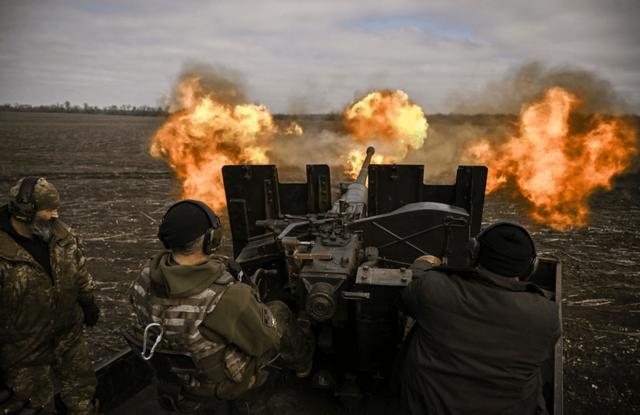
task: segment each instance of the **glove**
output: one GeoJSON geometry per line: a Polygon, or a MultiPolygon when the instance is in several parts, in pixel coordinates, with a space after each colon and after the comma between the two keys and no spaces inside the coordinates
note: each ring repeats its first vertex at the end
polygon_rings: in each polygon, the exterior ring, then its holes
{"type": "Polygon", "coordinates": [[[244,283],[246,278],[239,264],[235,261],[230,259],[227,263],[227,269],[230,274],[237,280],[244,283]]]}
{"type": "Polygon", "coordinates": [[[0,373],[0,414],[7,415],[54,415],[56,413],[42,408],[39,409],[30,407],[28,400],[22,400],[18,398],[8,386],[4,383],[2,373],[0,373]]]}
{"type": "Polygon", "coordinates": [[[11,391],[3,385],[0,388],[0,414],[17,414],[25,407],[24,403],[16,398],[11,391]]]}
{"type": "Polygon", "coordinates": [[[89,327],[95,326],[99,319],[100,314],[100,310],[96,304],[94,298],[92,297],[89,299],[78,300],[83,311],[84,317],[84,324],[89,327]]]}

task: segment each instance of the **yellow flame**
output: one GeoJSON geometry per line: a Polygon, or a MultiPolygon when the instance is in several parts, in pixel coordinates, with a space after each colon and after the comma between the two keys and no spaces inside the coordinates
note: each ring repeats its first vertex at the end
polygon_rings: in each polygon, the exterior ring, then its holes
{"type": "Polygon", "coordinates": [[[355,140],[353,149],[348,152],[345,166],[345,173],[352,177],[356,176],[364,157],[366,147],[370,145],[375,146],[377,151],[372,162],[377,163],[391,163],[402,162],[410,149],[418,149],[422,147],[427,136],[428,122],[421,108],[412,102],[404,91],[398,90],[383,90],[372,92],[347,107],[344,112],[344,123],[347,130],[355,140]]]}
{"type": "Polygon", "coordinates": [[[612,177],[628,168],[633,157],[637,152],[636,131],[631,125],[621,119],[606,119],[600,116],[594,116],[588,132],[571,134],[569,120],[570,114],[579,101],[575,95],[559,87],[549,89],[541,100],[526,107],[520,115],[519,134],[498,145],[494,145],[483,139],[471,145],[467,150],[467,154],[489,167],[487,192],[494,191],[512,180],[525,198],[531,202],[533,207],[532,216],[535,220],[561,230],[569,228],[586,226],[589,212],[588,198],[597,188],[610,189],[612,177]]]}
{"type": "Polygon", "coordinates": [[[172,113],[152,138],[150,151],[152,156],[166,160],[181,183],[181,198],[192,198],[202,200],[217,211],[225,206],[224,188],[220,169],[227,164],[269,163],[267,153],[272,136],[278,131],[271,114],[265,106],[250,104],[231,105],[217,100],[214,91],[205,91],[200,84],[198,77],[191,77],[178,84],[177,88],[179,104],[179,109],[172,113]]]}

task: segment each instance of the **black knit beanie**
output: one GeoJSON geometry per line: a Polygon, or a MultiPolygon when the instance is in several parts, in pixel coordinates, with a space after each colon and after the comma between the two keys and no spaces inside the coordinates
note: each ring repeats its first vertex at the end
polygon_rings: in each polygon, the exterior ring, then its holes
{"type": "Polygon", "coordinates": [[[526,277],[531,271],[532,263],[536,256],[536,251],[535,246],[530,236],[526,230],[519,225],[506,222],[500,222],[489,227],[478,236],[480,247],[478,260],[480,265],[493,272],[506,277],[526,277]]]}
{"type": "Polygon", "coordinates": [[[158,236],[168,249],[185,247],[190,242],[195,240],[206,232],[211,226],[210,220],[203,208],[191,203],[180,203],[170,208],[165,216],[159,228],[158,236]]]}

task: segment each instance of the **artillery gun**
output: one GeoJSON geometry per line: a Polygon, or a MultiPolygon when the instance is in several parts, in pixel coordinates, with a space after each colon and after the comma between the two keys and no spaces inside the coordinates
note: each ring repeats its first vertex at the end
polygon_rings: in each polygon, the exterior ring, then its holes
{"type": "Polygon", "coordinates": [[[335,389],[337,394],[346,398],[357,397],[363,384],[375,389],[377,383],[384,386],[389,377],[396,350],[404,334],[405,324],[395,305],[398,292],[412,281],[411,262],[423,255],[437,256],[446,267],[465,268],[469,267],[468,240],[479,231],[487,170],[483,166],[459,167],[456,184],[449,186],[423,185],[423,166],[401,165],[370,165],[375,149],[369,147],[356,181],[341,186],[342,194],[332,204],[329,168],[325,165],[307,165],[307,183],[279,183],[276,166],[225,166],[222,171],[236,259],[246,274],[253,274],[263,300],[284,300],[297,312],[299,320],[312,329],[317,339],[317,368],[314,385],[335,389]]]}
{"type": "MultiPolygon", "coordinates": [[[[253,275],[263,301],[284,300],[313,331],[317,340],[314,386],[331,389],[345,400],[357,400],[367,393],[377,397],[386,393],[393,360],[405,330],[404,320],[394,306],[399,291],[412,280],[410,265],[417,257],[427,254],[440,258],[445,267],[457,269],[469,267],[468,240],[479,232],[481,225],[487,169],[482,166],[459,166],[455,183],[451,185],[424,184],[424,167],[420,165],[370,165],[373,149],[368,149],[366,158],[355,182],[339,186],[340,195],[333,204],[329,166],[325,165],[306,166],[307,181],[303,183],[283,183],[279,181],[277,169],[274,165],[240,165],[223,167],[223,175],[235,257],[247,275],[253,275]]],[[[97,367],[98,383],[97,396],[104,412],[119,414],[159,412],[149,367],[131,349],[125,348],[97,367]]],[[[563,414],[562,338],[555,346],[554,356],[542,366],[545,396],[549,413],[563,414]]],[[[548,292],[561,305],[561,265],[554,259],[541,259],[537,271],[530,279],[548,292]]],[[[363,413],[387,413],[382,404],[363,413]]]]}

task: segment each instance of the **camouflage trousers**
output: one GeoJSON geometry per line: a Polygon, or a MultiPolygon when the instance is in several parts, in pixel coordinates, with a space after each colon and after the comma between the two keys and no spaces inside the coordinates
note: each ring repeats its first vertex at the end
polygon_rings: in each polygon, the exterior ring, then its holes
{"type": "Polygon", "coordinates": [[[311,334],[305,332],[297,322],[293,314],[286,304],[280,301],[272,301],[266,304],[272,312],[277,324],[277,328],[281,338],[280,347],[278,351],[282,360],[288,368],[297,372],[301,372],[308,368],[313,357],[315,341],[311,334]]]}
{"type": "Polygon", "coordinates": [[[77,328],[58,338],[54,347],[54,358],[52,364],[47,365],[9,368],[5,373],[6,383],[20,399],[30,401],[31,408],[43,408],[51,411],[55,410],[54,401],[54,379],[59,380],[61,387],[60,396],[67,409],[67,413],[73,415],[93,414],[93,400],[97,382],[86,344],[82,336],[81,328],[77,328]]]}

